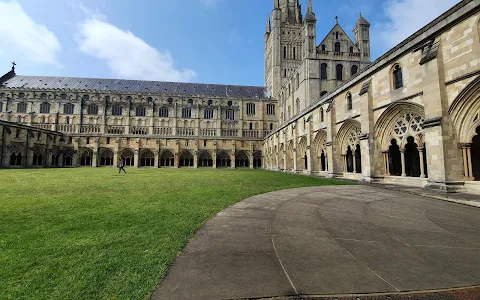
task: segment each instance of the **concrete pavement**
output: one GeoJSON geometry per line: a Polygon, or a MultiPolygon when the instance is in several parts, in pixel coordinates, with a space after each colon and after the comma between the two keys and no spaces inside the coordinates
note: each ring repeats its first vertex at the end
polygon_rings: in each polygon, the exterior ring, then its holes
{"type": "Polygon", "coordinates": [[[196,233],[150,298],[155,299],[233,299],[304,295],[332,295],[370,293],[388,293],[461,287],[480,284],[480,209],[463,205],[370,186],[347,186],[309,187],[273,192],[248,198],[224,210],[211,219],[196,233]]]}

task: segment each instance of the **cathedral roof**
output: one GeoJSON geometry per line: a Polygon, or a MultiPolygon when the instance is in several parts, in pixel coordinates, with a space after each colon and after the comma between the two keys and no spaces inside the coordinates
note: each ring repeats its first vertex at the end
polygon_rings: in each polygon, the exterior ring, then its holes
{"type": "Polygon", "coordinates": [[[208,84],[154,81],[115,79],[84,78],[72,77],[31,76],[15,76],[1,83],[0,88],[24,89],[43,90],[71,90],[84,91],[130,93],[159,94],[201,96],[205,96],[231,98],[269,98],[267,87],[208,84]]]}

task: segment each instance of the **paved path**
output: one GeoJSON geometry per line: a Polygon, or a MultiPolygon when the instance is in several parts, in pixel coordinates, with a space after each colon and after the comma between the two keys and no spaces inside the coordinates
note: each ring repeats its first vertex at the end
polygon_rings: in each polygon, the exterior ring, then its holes
{"type": "Polygon", "coordinates": [[[210,220],[197,232],[153,294],[151,299],[230,299],[301,295],[330,295],[425,290],[480,285],[480,209],[468,206],[375,187],[358,185],[356,186],[312,187],[279,191],[251,197],[224,210],[210,220]]]}

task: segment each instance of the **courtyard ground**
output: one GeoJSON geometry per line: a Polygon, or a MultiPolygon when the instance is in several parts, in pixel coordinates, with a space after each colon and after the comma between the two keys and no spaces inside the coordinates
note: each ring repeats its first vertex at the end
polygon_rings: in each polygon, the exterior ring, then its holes
{"type": "Polygon", "coordinates": [[[273,192],[251,197],[235,204],[219,213],[207,222],[193,237],[152,296],[152,300],[255,299],[284,296],[278,299],[343,299],[443,299],[473,300],[480,299],[480,266],[480,208],[450,202],[396,190],[364,185],[353,185],[338,187],[307,187],[273,192]],[[474,286],[467,290],[453,288],[474,286]]]}
{"type": "Polygon", "coordinates": [[[258,170],[168,169],[127,169],[128,174],[117,174],[118,170],[110,168],[77,168],[68,169],[0,170],[0,299],[144,299],[148,297],[193,233],[209,218],[228,206],[251,196],[277,190],[306,186],[346,184],[339,181],[258,170]]]}

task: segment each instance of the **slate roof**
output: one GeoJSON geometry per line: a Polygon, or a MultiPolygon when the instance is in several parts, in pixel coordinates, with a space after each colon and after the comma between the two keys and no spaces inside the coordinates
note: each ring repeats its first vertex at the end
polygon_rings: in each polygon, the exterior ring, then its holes
{"type": "Polygon", "coordinates": [[[118,92],[133,93],[156,94],[202,96],[229,98],[269,98],[270,96],[267,87],[207,84],[151,81],[116,79],[81,78],[73,77],[28,76],[15,76],[0,84],[0,88],[6,88],[31,90],[70,90],[81,91],[104,92],[118,92]]]}

